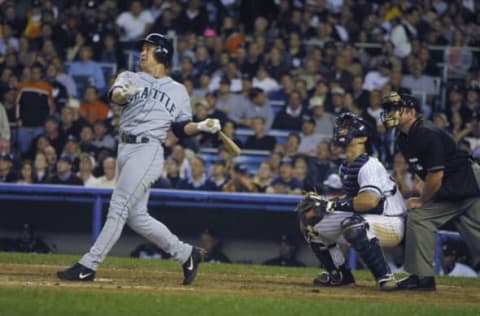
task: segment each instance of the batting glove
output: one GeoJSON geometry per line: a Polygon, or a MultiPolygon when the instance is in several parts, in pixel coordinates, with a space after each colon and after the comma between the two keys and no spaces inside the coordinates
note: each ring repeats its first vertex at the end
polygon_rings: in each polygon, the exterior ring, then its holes
{"type": "Polygon", "coordinates": [[[221,129],[220,121],[217,119],[207,119],[197,123],[197,127],[200,131],[209,133],[214,134],[220,131],[221,129]]]}
{"type": "Polygon", "coordinates": [[[121,87],[121,92],[124,96],[129,97],[133,96],[142,91],[144,89],[136,87],[131,81],[128,81],[125,86],[121,87]]]}

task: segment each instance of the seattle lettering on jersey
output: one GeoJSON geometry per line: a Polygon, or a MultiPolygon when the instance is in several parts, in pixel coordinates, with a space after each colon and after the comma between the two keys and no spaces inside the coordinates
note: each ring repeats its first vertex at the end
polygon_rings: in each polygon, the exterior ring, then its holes
{"type": "Polygon", "coordinates": [[[129,101],[131,103],[135,103],[141,100],[152,99],[158,102],[163,105],[168,113],[173,116],[175,111],[176,107],[170,97],[165,93],[159,90],[154,88],[144,87],[143,91],[131,97],[129,101]]]}

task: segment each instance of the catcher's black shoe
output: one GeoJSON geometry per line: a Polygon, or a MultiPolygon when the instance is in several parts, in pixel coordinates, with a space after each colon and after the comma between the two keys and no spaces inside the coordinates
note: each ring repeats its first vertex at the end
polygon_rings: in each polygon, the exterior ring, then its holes
{"type": "Polygon", "coordinates": [[[191,253],[186,262],[182,265],[184,276],[183,285],[187,285],[191,284],[194,280],[197,274],[197,271],[200,263],[204,260],[204,256],[205,252],[203,249],[197,247],[193,247],[191,253]]]}
{"type": "Polygon", "coordinates": [[[378,285],[380,290],[383,291],[393,291],[397,289],[397,282],[393,274],[387,274],[377,280],[378,285]]]}
{"type": "Polygon", "coordinates": [[[57,276],[62,280],[73,281],[94,281],[96,272],[95,271],[84,266],[79,263],[76,263],[76,264],[69,268],[65,270],[57,272],[57,276]]]}
{"type": "Polygon", "coordinates": [[[435,278],[433,277],[425,277],[421,278],[416,275],[411,275],[397,282],[397,288],[394,290],[407,290],[428,291],[435,291],[436,289],[435,278]]]}
{"type": "Polygon", "coordinates": [[[324,287],[330,287],[343,286],[354,285],[355,283],[354,277],[350,270],[345,270],[341,271],[337,270],[335,271],[327,272],[323,272],[318,275],[313,281],[313,286],[324,287]]]}

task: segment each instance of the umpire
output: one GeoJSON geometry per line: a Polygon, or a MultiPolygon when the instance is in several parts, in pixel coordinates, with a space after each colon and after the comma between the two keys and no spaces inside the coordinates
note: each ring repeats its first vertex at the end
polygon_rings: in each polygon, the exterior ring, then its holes
{"type": "Polygon", "coordinates": [[[420,107],[416,97],[393,92],[389,95],[384,97],[382,103],[384,110],[382,117],[387,128],[398,128],[399,132],[396,138],[400,150],[406,158],[412,171],[424,181],[424,187],[420,197],[412,198],[407,201],[408,213],[406,236],[405,268],[411,275],[397,283],[398,290],[413,290],[432,291],[436,290],[433,265],[436,233],[439,227],[450,221],[462,235],[473,257],[473,263],[476,268],[480,268],[480,166],[471,159],[469,153],[459,148],[451,136],[445,131],[436,127],[433,123],[423,120],[420,113],[420,107]]]}

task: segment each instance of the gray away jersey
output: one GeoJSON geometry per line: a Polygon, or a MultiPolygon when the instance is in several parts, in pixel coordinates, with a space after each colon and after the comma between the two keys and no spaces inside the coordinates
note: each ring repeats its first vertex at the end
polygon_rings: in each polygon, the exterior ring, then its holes
{"type": "Polygon", "coordinates": [[[384,196],[386,197],[384,205],[383,215],[392,216],[401,215],[406,212],[406,204],[398,188],[396,189],[394,194],[392,195],[392,190],[397,186],[385,168],[377,158],[369,157],[368,161],[360,168],[357,180],[360,188],[358,192],[368,191],[376,195],[380,198],[384,196]]]}
{"type": "Polygon", "coordinates": [[[131,97],[126,105],[122,106],[120,124],[120,133],[125,133],[140,136],[146,136],[151,137],[163,142],[166,138],[167,132],[170,128],[172,123],[178,121],[191,121],[192,117],[190,101],[187,91],[183,85],[175,81],[171,77],[156,78],[144,72],[133,73],[135,72],[125,71],[118,75],[111,89],[111,91],[116,87],[124,87],[130,81],[134,86],[143,89],[138,93],[131,97]]]}

